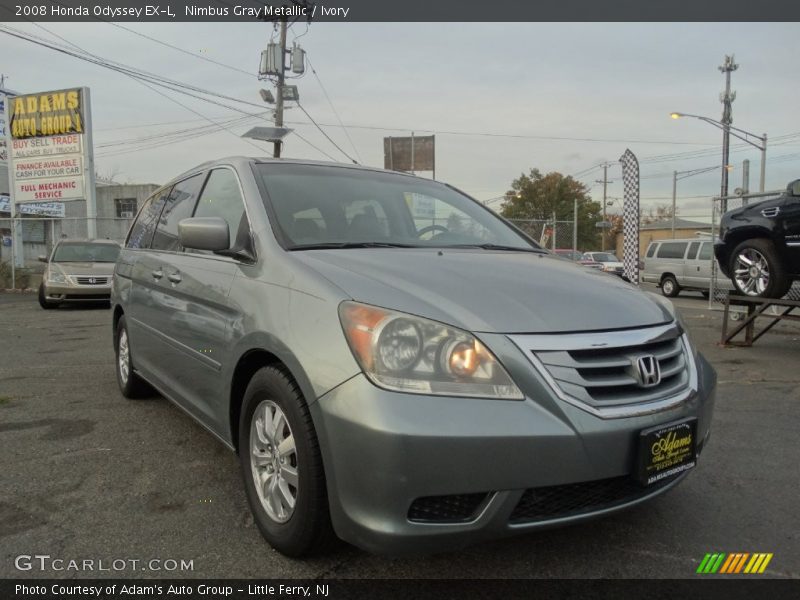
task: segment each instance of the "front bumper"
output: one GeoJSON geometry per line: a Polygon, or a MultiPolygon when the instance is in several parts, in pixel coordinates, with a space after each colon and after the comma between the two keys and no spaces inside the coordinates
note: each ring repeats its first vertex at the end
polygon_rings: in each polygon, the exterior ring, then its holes
{"type": "Polygon", "coordinates": [[[619,419],[601,419],[558,399],[523,360],[503,362],[527,397],[524,401],[474,399],[403,394],[378,389],[361,374],[343,383],[311,405],[325,464],[332,520],[338,536],[370,552],[396,554],[440,551],[488,539],[585,520],[632,506],[667,491],[685,477],[685,473],[661,485],[580,511],[532,519],[520,518],[519,504],[530,500],[532,487],[566,491],[577,489],[573,484],[629,485],[629,476],[634,472],[636,440],[641,430],[687,417],[697,417],[698,452],[709,436],[716,381],[714,370],[701,356],[698,360],[698,390],[679,406],[655,414],[619,419]],[[467,522],[417,522],[409,519],[409,511],[417,499],[443,496],[482,498],[467,522]]]}
{"type": "Polygon", "coordinates": [[[103,285],[78,285],[51,283],[44,282],[44,295],[46,300],[57,302],[86,301],[105,301],[110,299],[111,289],[111,284],[103,285]]]}

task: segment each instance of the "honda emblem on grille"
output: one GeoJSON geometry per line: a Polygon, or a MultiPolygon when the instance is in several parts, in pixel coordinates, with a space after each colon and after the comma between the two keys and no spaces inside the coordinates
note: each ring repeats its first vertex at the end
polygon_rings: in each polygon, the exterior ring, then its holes
{"type": "Polygon", "coordinates": [[[90,277],[89,280],[89,284],[95,284],[96,282],[96,278],[92,277],[90,277]]]}
{"type": "Polygon", "coordinates": [[[656,357],[652,355],[643,355],[635,358],[633,362],[634,369],[639,387],[647,388],[655,386],[659,384],[661,380],[660,366],[656,357]]]}

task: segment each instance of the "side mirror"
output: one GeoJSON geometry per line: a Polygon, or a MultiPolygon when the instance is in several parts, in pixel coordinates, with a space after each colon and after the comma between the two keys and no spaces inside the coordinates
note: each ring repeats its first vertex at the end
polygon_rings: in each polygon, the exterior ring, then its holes
{"type": "Polygon", "coordinates": [[[39,255],[38,257],[38,261],[41,262],[45,263],[49,262],[48,259],[48,257],[44,255],[39,255]]]}
{"type": "Polygon", "coordinates": [[[181,220],[178,225],[180,244],[186,248],[205,250],[213,252],[227,250],[230,246],[230,234],[227,222],[219,217],[196,217],[181,220]]]}
{"type": "Polygon", "coordinates": [[[800,196],[800,180],[796,180],[792,182],[791,182],[788,187],[790,195],[795,196],[800,196]]]}

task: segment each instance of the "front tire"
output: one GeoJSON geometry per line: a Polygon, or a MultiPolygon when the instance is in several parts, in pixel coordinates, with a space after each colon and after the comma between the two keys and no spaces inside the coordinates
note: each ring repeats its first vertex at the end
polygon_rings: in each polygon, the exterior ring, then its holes
{"type": "Polygon", "coordinates": [[[288,556],[299,557],[325,548],[334,538],[330,520],[323,465],[318,442],[309,411],[300,389],[286,370],[275,366],[262,367],[251,379],[244,396],[239,428],[239,456],[247,496],[255,522],[265,539],[278,551],[288,556]]]}
{"type": "Polygon", "coordinates": [[[672,298],[678,296],[681,290],[680,286],[677,281],[673,276],[669,275],[664,278],[661,283],[661,289],[662,295],[672,298]]]}
{"type": "Polygon", "coordinates": [[[151,387],[134,372],[134,365],[131,352],[130,342],[125,318],[123,314],[120,318],[117,325],[115,340],[116,374],[119,387],[122,394],[125,398],[132,399],[142,398],[154,395],[151,387]]]}
{"type": "Polygon", "coordinates": [[[787,293],[791,285],[791,281],[773,243],[769,240],[760,238],[743,241],[734,250],[731,257],[729,269],[730,277],[736,291],[740,294],[753,297],[768,298],[780,298],[787,293]]]}

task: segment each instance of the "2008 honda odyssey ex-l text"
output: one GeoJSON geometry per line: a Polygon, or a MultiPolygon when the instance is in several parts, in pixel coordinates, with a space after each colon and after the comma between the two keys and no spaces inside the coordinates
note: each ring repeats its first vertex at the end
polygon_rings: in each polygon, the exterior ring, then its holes
{"type": "Polygon", "coordinates": [[[317,549],[334,534],[368,551],[387,553],[428,552],[599,516],[651,499],[677,484],[694,465],[709,435],[717,376],[692,344],[669,302],[613,277],[554,257],[483,206],[448,185],[408,175],[354,166],[270,159],[230,158],[203,164],[173,180],[145,202],[131,228],[115,269],[112,292],[114,337],[118,382],[126,398],[144,394],[151,385],[186,411],[239,455],[246,492],[258,527],[272,546],[294,557],[317,549]]]}

